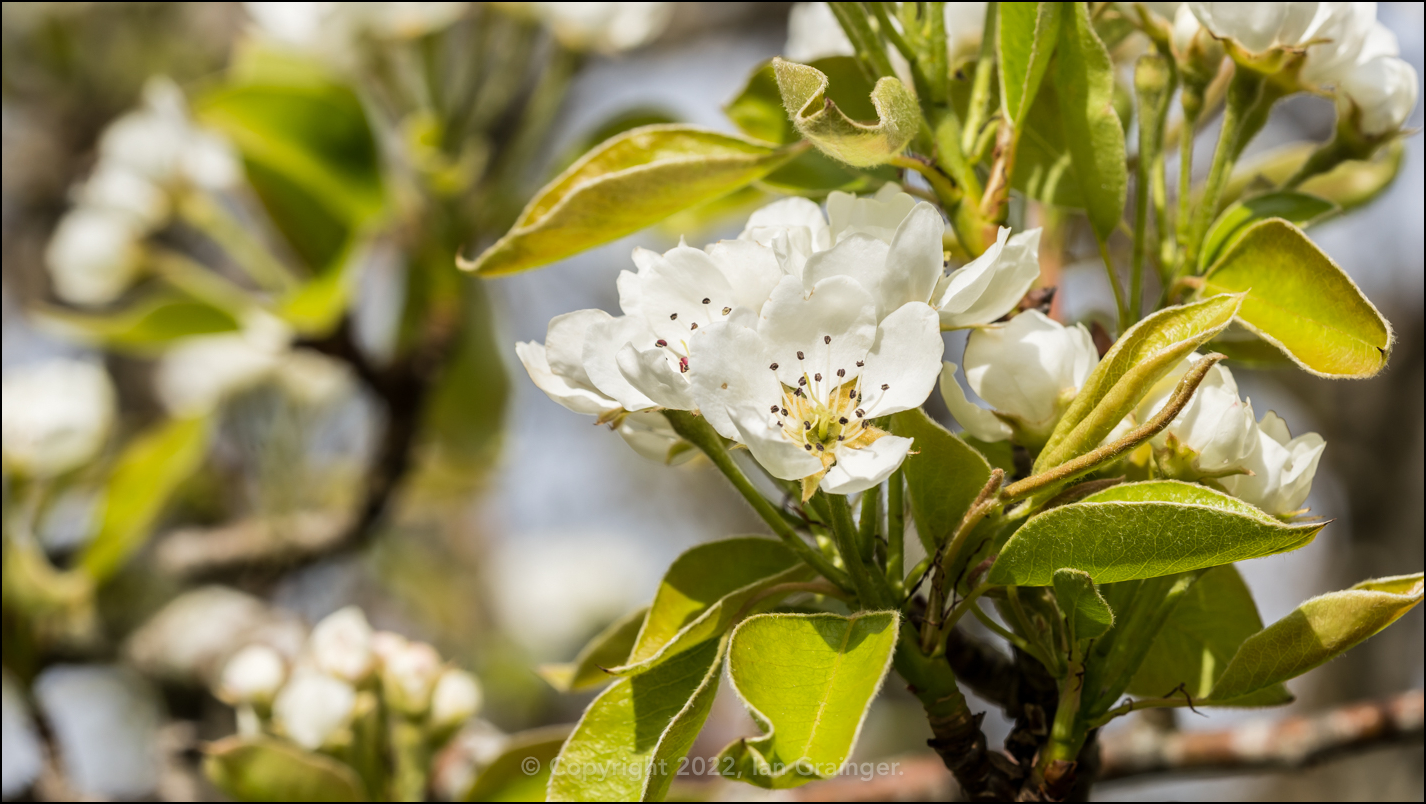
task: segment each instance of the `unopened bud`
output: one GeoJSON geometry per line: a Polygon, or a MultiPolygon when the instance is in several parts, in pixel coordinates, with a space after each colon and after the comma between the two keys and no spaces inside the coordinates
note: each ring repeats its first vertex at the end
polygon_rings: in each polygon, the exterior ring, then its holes
{"type": "Polygon", "coordinates": [[[365,678],[371,670],[373,661],[372,646],[372,632],[364,615],[358,607],[349,606],[330,615],[317,624],[311,635],[310,644],[313,657],[318,667],[325,673],[354,684],[365,678]]]}
{"type": "Polygon", "coordinates": [[[297,744],[309,750],[315,750],[327,744],[348,722],[352,713],[356,696],[354,688],[345,682],[317,672],[307,672],[298,675],[281,690],[273,705],[274,720],[285,734],[297,744]]]}
{"type": "Polygon", "coordinates": [[[265,704],[271,701],[286,678],[286,667],[282,658],[273,648],[256,643],[241,649],[229,659],[222,672],[219,688],[219,697],[233,705],[249,703],[265,704]]]}
{"type": "Polygon", "coordinates": [[[429,708],[433,688],[442,671],[442,663],[439,655],[433,647],[426,643],[411,641],[400,650],[383,659],[382,680],[388,706],[408,715],[419,716],[429,708]]]}
{"type": "Polygon", "coordinates": [[[431,708],[430,719],[433,726],[438,729],[457,727],[476,714],[481,707],[483,696],[479,683],[473,675],[457,668],[450,668],[443,672],[436,683],[431,699],[431,708]]]}

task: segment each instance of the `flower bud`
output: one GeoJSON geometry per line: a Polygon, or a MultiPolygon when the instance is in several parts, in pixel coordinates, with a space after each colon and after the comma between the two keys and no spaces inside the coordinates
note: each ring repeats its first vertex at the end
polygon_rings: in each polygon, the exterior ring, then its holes
{"type": "Polygon", "coordinates": [[[1337,92],[1340,119],[1352,121],[1360,134],[1370,139],[1395,133],[1406,123],[1418,100],[1419,82],[1415,69],[1402,59],[1391,56],[1380,56],[1354,66],[1342,75],[1337,92]]]}
{"type": "Polygon", "coordinates": [[[347,683],[318,672],[308,670],[297,674],[278,694],[273,705],[274,721],[286,736],[305,749],[316,750],[332,741],[339,731],[347,725],[352,714],[356,698],[355,690],[347,683]]]}
{"type": "Polygon", "coordinates": [[[435,685],[431,698],[430,722],[436,729],[445,729],[459,726],[479,711],[483,700],[483,695],[478,681],[473,675],[457,668],[449,668],[442,673],[435,685]]]}
{"type": "Polygon", "coordinates": [[[138,274],[141,252],[139,243],[145,233],[138,219],[126,212],[110,208],[81,206],[67,213],[56,228],[45,252],[45,261],[58,296],[66,301],[82,305],[101,305],[115,300],[128,288],[138,274]]]}
{"type": "Polygon", "coordinates": [[[397,711],[413,716],[418,716],[426,712],[430,705],[433,688],[443,669],[440,656],[431,645],[421,642],[411,641],[389,655],[383,657],[381,677],[387,704],[397,711]]]}
{"type": "Polygon", "coordinates": [[[103,446],[113,418],[114,390],[107,374],[100,366],[79,360],[58,359],[18,368],[3,379],[3,404],[0,408],[0,430],[3,434],[3,461],[9,470],[35,477],[52,477],[75,468],[93,458],[103,446]]]}
{"type": "Polygon", "coordinates": [[[286,668],[282,657],[268,645],[254,644],[241,649],[228,660],[221,675],[218,693],[220,698],[233,705],[254,703],[259,704],[269,703],[286,678],[286,668]]]}
{"type": "Polygon", "coordinates": [[[309,643],[311,652],[317,666],[324,672],[354,684],[358,683],[370,673],[373,663],[372,632],[363,613],[357,606],[348,606],[324,618],[313,630],[309,643]]]}
{"type": "Polygon", "coordinates": [[[1284,421],[1270,410],[1256,428],[1257,447],[1244,463],[1250,473],[1222,478],[1219,482],[1229,493],[1255,505],[1270,514],[1281,516],[1300,511],[1307,497],[1320,459],[1325,449],[1325,441],[1318,433],[1308,433],[1293,439],[1284,421]]]}
{"type": "Polygon", "coordinates": [[[942,330],[990,324],[1013,310],[1040,274],[1038,252],[1041,230],[1037,228],[1011,236],[1009,227],[1000,227],[996,242],[979,257],[941,279],[933,292],[931,305],[939,311],[942,330]]]}
{"type": "MultiPolygon", "coordinates": [[[[1159,469],[1167,476],[1183,480],[1194,481],[1209,477],[1223,477],[1246,472],[1245,462],[1257,446],[1257,427],[1250,402],[1240,399],[1235,380],[1227,367],[1217,364],[1210,369],[1183,410],[1152,441],[1159,469]]],[[[1183,376],[1202,356],[1194,353],[1157,383],[1135,413],[1136,422],[1142,424],[1162,409],[1183,376]]]]}

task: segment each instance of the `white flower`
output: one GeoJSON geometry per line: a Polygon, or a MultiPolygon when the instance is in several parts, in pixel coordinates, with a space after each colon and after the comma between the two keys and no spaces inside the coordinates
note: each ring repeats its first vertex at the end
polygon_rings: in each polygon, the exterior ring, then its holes
{"type": "Polygon", "coordinates": [[[478,681],[469,673],[456,668],[449,668],[443,672],[437,681],[431,696],[431,706],[430,719],[433,726],[439,729],[458,726],[478,712],[484,698],[478,681]]]}
{"type": "Polygon", "coordinates": [[[1419,92],[1419,81],[1415,68],[1402,59],[1391,56],[1379,56],[1363,63],[1355,65],[1340,78],[1337,90],[1338,114],[1345,120],[1354,120],[1360,132],[1365,136],[1375,138],[1396,132],[1405,124],[1416,104],[1419,92]]]}
{"type": "Polygon", "coordinates": [[[112,208],[80,206],[70,211],[62,218],[46,248],[45,259],[58,297],[75,304],[98,305],[113,301],[126,290],[138,274],[141,256],[140,240],[146,235],[146,226],[132,214],[112,208]]]}
{"type": "Polygon", "coordinates": [[[254,644],[241,649],[228,660],[222,672],[219,685],[219,696],[231,704],[256,703],[268,703],[286,679],[286,666],[281,656],[272,648],[266,645],[254,644]]]}
{"type": "Polygon", "coordinates": [[[312,670],[304,670],[295,674],[293,678],[278,694],[273,705],[273,717],[275,722],[290,739],[307,750],[317,750],[327,743],[348,723],[354,708],[356,695],[353,687],[345,682],[312,670]]]}
{"type": "Polygon", "coordinates": [[[57,359],[16,369],[3,378],[3,403],[0,407],[0,430],[3,434],[3,460],[7,469],[38,478],[52,477],[78,467],[93,458],[103,446],[114,417],[115,394],[109,377],[102,367],[88,362],[69,359],[57,359]]]}
{"type": "Polygon", "coordinates": [[[810,497],[819,484],[827,493],[846,494],[864,490],[884,480],[903,461],[912,440],[890,435],[872,425],[870,419],[919,406],[933,387],[943,347],[935,311],[922,302],[908,302],[877,323],[877,298],[852,276],[829,276],[816,282],[807,294],[800,279],[790,276],[780,282],[759,317],[741,311],[695,334],[692,347],[698,358],[690,374],[700,412],[719,433],[746,445],[756,459],[777,478],[803,481],[803,497],[810,497]]]}
{"type": "Polygon", "coordinates": [[[1041,232],[1038,228],[1010,236],[1010,228],[1000,227],[996,242],[979,257],[941,279],[937,284],[931,303],[939,311],[942,329],[964,328],[992,323],[1014,309],[1039,276],[1038,250],[1041,232]]]}
{"type": "Polygon", "coordinates": [[[595,387],[583,366],[582,354],[588,328],[609,315],[599,310],[580,310],[554,317],[549,323],[545,343],[527,342],[516,343],[516,353],[535,384],[553,400],[573,412],[604,417],[615,413],[621,408],[620,403],[595,387]]]}
{"type": "Polygon", "coordinates": [[[533,17],[547,24],[558,41],[564,46],[574,50],[613,53],[634,49],[652,41],[664,31],[672,15],[673,4],[666,2],[533,2],[529,3],[501,3],[497,5],[515,13],[533,17]]]}
{"type": "Polygon", "coordinates": [[[192,123],[181,89],[167,78],[154,77],[144,87],[142,107],[121,117],[106,129],[99,142],[100,163],[121,166],[157,185],[173,188],[188,185],[213,190],[226,188],[237,182],[240,172],[236,156],[223,138],[192,123]]]}
{"type": "Polygon", "coordinates": [[[1218,38],[1233,40],[1250,54],[1260,54],[1275,48],[1296,47],[1308,39],[1308,33],[1325,22],[1317,18],[1319,2],[1270,2],[1248,3],[1222,2],[1190,2],[1189,7],[1200,22],[1218,38]]]}
{"type": "Polygon", "coordinates": [[[345,63],[353,54],[353,48],[363,36],[385,39],[411,39],[443,29],[465,14],[470,4],[465,2],[246,2],[242,5],[254,21],[260,33],[271,39],[289,46],[315,51],[338,63],[345,63]]]}
{"type": "MultiPolygon", "coordinates": [[[[1245,472],[1247,461],[1257,447],[1257,427],[1250,401],[1241,399],[1234,378],[1226,366],[1217,363],[1206,374],[1188,403],[1166,428],[1152,439],[1157,465],[1164,474],[1179,479],[1194,481],[1207,477],[1224,477],[1245,472]]],[[[1157,383],[1133,415],[1134,424],[1142,424],[1161,410],[1184,375],[1203,356],[1193,353],[1157,383]]]]}
{"type": "Polygon", "coordinates": [[[317,624],[310,637],[309,646],[314,662],[323,672],[356,685],[371,671],[374,659],[371,645],[372,631],[362,611],[357,606],[348,606],[329,615],[317,624]]]}
{"type": "Polygon", "coordinates": [[[662,414],[653,412],[637,412],[626,414],[614,429],[634,451],[647,459],[672,465],[683,463],[696,455],[696,450],[679,436],[662,414]]]}
{"type": "Polygon", "coordinates": [[[203,415],[213,411],[219,403],[229,395],[257,384],[268,377],[282,363],[293,334],[282,321],[268,314],[255,311],[245,316],[244,329],[239,332],[186,338],[164,353],[157,367],[155,382],[159,398],[171,413],[182,416],[203,415]]]}
{"type": "Polygon", "coordinates": [[[1312,481],[1325,446],[1325,441],[1318,433],[1308,433],[1293,439],[1284,421],[1270,410],[1258,424],[1256,430],[1257,448],[1246,461],[1246,467],[1251,474],[1240,474],[1222,478],[1218,482],[1230,493],[1272,514],[1281,516],[1295,513],[1301,509],[1310,491],[1312,481]]]}
{"type": "Polygon", "coordinates": [[[1373,34],[1375,28],[1385,29],[1376,22],[1376,3],[1320,3],[1310,36],[1314,42],[1306,49],[1306,59],[1299,74],[1303,81],[1313,85],[1335,85],[1342,72],[1362,60],[1362,54],[1370,38],[1373,51],[1380,43],[1390,47],[1390,55],[1397,55],[1395,37],[1386,30],[1387,40],[1383,40],[1373,34]]]}
{"type": "MultiPolygon", "coordinates": [[[[805,63],[828,57],[854,55],[854,50],[828,4],[824,2],[800,2],[794,4],[788,18],[788,38],[783,50],[784,57],[791,61],[805,63]]],[[[978,51],[983,30],[987,3],[981,2],[945,3],[944,14],[948,54],[953,61],[978,51]]],[[[904,64],[898,51],[890,54],[898,73],[907,72],[899,68],[904,64]]]]}
{"type": "Polygon", "coordinates": [[[443,669],[440,657],[433,647],[423,642],[409,641],[382,657],[381,674],[383,689],[388,705],[408,715],[424,714],[430,705],[433,688],[443,669]]]}
{"type": "Polygon", "coordinates": [[[160,225],[167,219],[170,209],[170,200],[166,192],[143,175],[123,165],[110,161],[101,161],[77,193],[80,207],[124,213],[133,217],[142,230],[147,231],[160,225]]]}
{"type": "Polygon", "coordinates": [[[1098,362],[1098,353],[1087,330],[1081,325],[1065,327],[1032,309],[1016,316],[1006,324],[979,329],[971,333],[963,356],[968,384],[993,410],[982,409],[969,401],[954,376],[957,366],[946,362],[941,378],[941,392],[952,415],[973,436],[984,441],[1001,441],[1013,436],[1027,447],[1041,446],[1098,362]]]}

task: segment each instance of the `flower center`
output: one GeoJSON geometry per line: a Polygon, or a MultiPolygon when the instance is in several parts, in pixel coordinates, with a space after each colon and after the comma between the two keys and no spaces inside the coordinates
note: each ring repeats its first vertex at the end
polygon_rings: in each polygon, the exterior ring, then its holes
{"type": "Polygon", "coordinates": [[[886,433],[870,424],[863,409],[859,407],[862,399],[858,381],[854,380],[837,387],[823,399],[818,399],[804,391],[804,386],[792,387],[784,386],[783,402],[774,410],[787,437],[818,457],[825,467],[835,464],[834,449],[840,445],[856,448],[864,447],[886,433]]]}

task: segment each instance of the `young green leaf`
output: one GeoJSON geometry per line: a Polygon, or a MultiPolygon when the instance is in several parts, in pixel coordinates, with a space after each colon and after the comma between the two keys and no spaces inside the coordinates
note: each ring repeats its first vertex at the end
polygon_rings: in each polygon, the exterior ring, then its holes
{"type": "Polygon", "coordinates": [[[617,620],[597,635],[581,650],[572,663],[539,665],[536,673],[559,692],[568,692],[601,686],[615,678],[606,670],[626,663],[643,626],[649,607],[643,607],[617,620]]]}
{"type": "Polygon", "coordinates": [[[184,298],[175,294],[159,294],[144,299],[121,311],[92,314],[57,307],[40,309],[36,314],[40,324],[81,341],[93,343],[117,351],[142,355],[152,355],[174,340],[185,337],[234,331],[240,328],[237,320],[228,312],[205,302],[184,298]]]}
{"type": "Polygon", "coordinates": [[[543,801],[555,758],[572,730],[572,725],[564,724],[533,729],[512,735],[507,740],[500,754],[481,770],[460,800],[473,802],[522,801],[543,801]]]}
{"type": "Polygon", "coordinates": [[[1012,187],[1039,201],[1063,207],[1084,208],[1085,202],[1075,174],[1071,166],[1071,155],[1065,138],[1058,96],[1053,82],[1041,87],[1025,118],[1018,144],[1011,180],[1012,187]]]}
{"type": "Polygon", "coordinates": [[[1096,447],[1142,399],[1155,382],[1186,356],[1227,327],[1242,302],[1240,295],[1220,295],[1191,304],[1167,308],[1145,318],[1123,334],[1095,368],[1057,425],[1035,464],[1036,473],[1052,468],[1096,447]]]}
{"type": "MultiPolygon", "coordinates": [[[[1232,564],[1215,567],[1203,573],[1177,604],[1160,630],[1126,691],[1140,697],[1162,697],[1177,689],[1184,690],[1194,701],[1206,701],[1214,685],[1242,643],[1262,628],[1262,622],[1251,594],[1236,568],[1232,564]]],[[[1271,706],[1289,702],[1293,697],[1281,684],[1267,687],[1248,697],[1231,702],[1233,706],[1271,706]]]]}
{"type": "Polygon", "coordinates": [[[1245,293],[1238,317],[1243,324],[1292,358],[1301,367],[1317,376],[1359,378],[1370,377],[1384,368],[1393,338],[1390,325],[1341,268],[1288,220],[1273,218],[1251,225],[1208,271],[1200,291],[1203,295],[1245,293]]]}
{"type": "Polygon", "coordinates": [[[170,419],[137,436],[124,449],[107,481],[104,509],[97,533],[85,547],[79,565],[95,580],[106,579],[119,569],[147,540],[156,521],[176,489],[202,465],[212,433],[212,422],[206,417],[170,419]]]}
{"type": "MultiPolygon", "coordinates": [[[[1331,170],[1308,179],[1297,188],[1301,192],[1328,200],[1347,212],[1362,206],[1377,198],[1395,179],[1404,161],[1404,141],[1396,139],[1378,149],[1371,161],[1346,160],[1331,170]]],[[[1294,174],[1320,145],[1314,142],[1296,142],[1271,150],[1252,160],[1236,171],[1225,190],[1222,202],[1224,206],[1266,187],[1276,187],[1294,174]]]]}
{"type": "Polygon", "coordinates": [[[461,267],[488,276],[510,274],[545,265],[640,230],[678,212],[738,190],[773,171],[802,151],[795,145],[779,149],[753,140],[681,125],[654,125],[627,131],[591,151],[538,192],[521,213],[511,230],[472,262],[461,261],[461,267]]]}
{"type": "Polygon", "coordinates": [[[763,788],[784,789],[836,775],[850,755],[871,700],[881,686],[891,662],[900,622],[897,611],[859,613],[848,618],[833,614],[765,614],[749,618],[734,631],[729,653],[729,678],[753,718],[766,733],[761,737],[740,739],[724,749],[717,760],[720,772],[763,788]]]}
{"type": "Polygon", "coordinates": [[[706,719],[716,691],[726,638],[708,641],[640,675],[618,679],[592,701],[561,750],[547,787],[547,801],[654,801],[663,799],[681,760],[685,756],[706,719]]]}
{"type": "Polygon", "coordinates": [[[1222,700],[1238,698],[1301,675],[1331,660],[1384,629],[1423,600],[1423,574],[1417,574],[1364,581],[1347,590],[1325,594],[1305,602],[1289,615],[1245,640],[1213,688],[1211,698],[1222,700]]]}
{"type": "Polygon", "coordinates": [[[984,457],[930,418],[919,408],[892,415],[891,427],[893,434],[914,439],[917,451],[906,459],[904,470],[916,529],[928,555],[934,554],[939,546],[953,535],[966,511],[989,479],[991,468],[984,457]]]}
{"type": "Polygon", "coordinates": [[[676,559],[665,574],[627,661],[607,672],[618,675],[643,673],[685,650],[726,632],[740,615],[746,615],[745,607],[758,606],[751,611],[760,611],[777,604],[785,595],[764,594],[779,584],[810,580],[815,574],[780,542],[758,537],[741,537],[712,542],[691,548],[676,559]]]}
{"type": "Polygon", "coordinates": [[[857,167],[869,167],[884,164],[902,151],[919,130],[921,115],[915,98],[899,80],[893,77],[883,77],[876,83],[869,97],[876,114],[875,120],[859,121],[852,118],[828,95],[830,81],[826,74],[812,66],[774,59],[773,64],[782,101],[797,130],[820,150],[833,158],[857,167]]]}
{"type": "Polygon", "coordinates": [[[1088,573],[1077,569],[1062,568],[1055,571],[1052,579],[1056,600],[1068,624],[1074,640],[1097,639],[1114,626],[1114,615],[1104,598],[1100,595],[1088,573]]]}
{"type": "Polygon", "coordinates": [[[997,46],[1002,111],[1013,124],[1022,129],[1025,114],[1033,103],[1058,42],[1061,24],[1062,3],[1005,2],[998,4],[997,46]]]}
{"type": "Polygon", "coordinates": [[[237,801],[311,801],[350,802],[371,800],[359,779],[350,767],[328,756],[304,751],[290,743],[264,736],[252,737],[231,736],[210,744],[205,750],[204,771],[210,781],[226,795],[237,801]]]}
{"type": "Polygon", "coordinates": [[[1271,218],[1282,218],[1304,228],[1325,217],[1339,211],[1338,206],[1329,201],[1297,191],[1281,191],[1253,197],[1233,203],[1220,214],[1208,231],[1200,257],[1199,271],[1211,266],[1224,251],[1235,243],[1252,224],[1271,218]]]}
{"type": "Polygon", "coordinates": [[[1004,546],[988,575],[988,582],[1001,585],[1044,586],[1052,584],[1055,570],[1066,567],[1084,570],[1096,584],[1169,575],[1294,550],[1309,543],[1326,523],[1288,525],[1237,499],[1202,486],[1175,481],[1150,481],[1115,486],[1074,503],[1054,508],[1029,519],[1004,546]]]}
{"type": "Polygon", "coordinates": [[[1114,67],[1107,50],[1095,32],[1089,16],[1088,4],[1074,3],[1067,9],[1061,25],[1056,59],[1052,74],[1060,109],[1065,142],[1071,157],[1071,167],[1082,195],[1088,218],[1099,239],[1104,241],[1120,223],[1127,195],[1127,175],[1124,131],[1114,107],[1114,67]]]}

